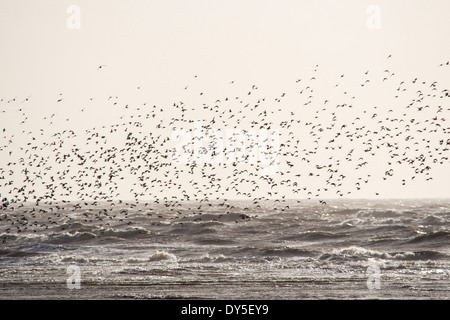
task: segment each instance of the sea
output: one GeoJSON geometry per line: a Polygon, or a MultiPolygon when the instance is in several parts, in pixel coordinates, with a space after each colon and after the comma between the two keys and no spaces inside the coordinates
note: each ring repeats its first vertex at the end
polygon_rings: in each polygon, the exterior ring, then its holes
{"type": "Polygon", "coordinates": [[[203,203],[149,203],[141,201],[79,202],[57,202],[37,205],[28,203],[6,208],[0,212],[0,299],[255,299],[281,300],[314,299],[450,299],[450,200],[441,199],[423,200],[329,200],[323,201],[282,199],[258,202],[234,201],[203,203]]]}

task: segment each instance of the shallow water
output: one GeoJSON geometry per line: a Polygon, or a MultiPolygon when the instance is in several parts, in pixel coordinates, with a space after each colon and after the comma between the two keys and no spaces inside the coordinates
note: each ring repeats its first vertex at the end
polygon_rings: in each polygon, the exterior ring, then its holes
{"type": "Polygon", "coordinates": [[[246,202],[229,202],[234,208],[219,205],[203,206],[201,210],[192,210],[196,204],[186,204],[177,208],[141,203],[106,203],[79,207],[74,203],[18,207],[0,212],[0,297],[4,299],[154,299],[165,298],[264,299],[446,299],[450,298],[450,204],[449,200],[407,201],[329,200],[325,206],[312,201],[267,202],[259,209],[246,202]],[[74,274],[67,270],[70,265],[80,269],[80,289],[69,289],[66,280],[74,274]],[[367,281],[376,277],[379,281],[380,289],[369,289],[367,281]]]}

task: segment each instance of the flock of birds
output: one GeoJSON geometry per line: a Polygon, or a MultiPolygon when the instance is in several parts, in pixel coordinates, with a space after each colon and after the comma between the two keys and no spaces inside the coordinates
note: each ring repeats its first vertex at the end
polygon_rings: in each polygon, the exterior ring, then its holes
{"type": "MultiPolygon", "coordinates": [[[[19,112],[22,120],[16,126],[23,131],[20,135],[9,133],[7,128],[1,128],[0,149],[2,165],[0,169],[1,210],[24,210],[24,202],[34,203],[31,212],[61,214],[48,205],[74,203],[73,210],[110,201],[111,212],[119,198],[131,206],[138,202],[157,203],[178,214],[201,214],[216,202],[229,212],[235,209],[227,200],[236,198],[247,199],[256,207],[266,200],[273,200],[282,203],[291,198],[317,199],[321,204],[327,204],[323,199],[329,196],[344,197],[364,189],[372,181],[395,179],[400,187],[418,179],[431,180],[432,167],[449,164],[450,130],[446,117],[449,111],[450,91],[440,87],[438,82],[423,81],[417,78],[400,80],[391,70],[362,72],[363,81],[355,86],[352,95],[344,86],[346,79],[344,74],[338,76],[338,83],[333,86],[335,97],[315,96],[314,84],[319,76],[317,64],[312,75],[295,81],[295,92],[282,92],[276,97],[266,98],[257,85],[250,86],[244,96],[226,96],[210,98],[203,90],[195,91],[196,75],[184,89],[187,94],[202,99],[203,104],[190,105],[181,101],[162,107],[145,102],[134,107],[121,101],[118,96],[106,96],[103,101],[121,117],[117,123],[84,130],[70,129],[69,118],[61,120],[56,113],[43,119],[48,127],[37,132],[26,130],[30,119],[26,111],[27,104],[31,103],[33,97],[0,99],[1,117],[6,119],[8,113],[19,112]],[[200,122],[204,130],[240,129],[244,133],[256,132],[259,140],[261,130],[276,130],[279,140],[278,146],[266,137],[265,152],[275,156],[278,172],[271,175],[262,173],[266,164],[261,161],[249,161],[250,152],[257,142],[250,140],[242,146],[244,158],[233,159],[237,146],[223,150],[229,161],[217,163],[192,160],[186,163],[177,163],[174,159],[175,142],[171,135],[174,130],[180,129],[193,133],[193,125],[200,122]],[[389,91],[395,107],[377,106],[362,107],[358,99],[365,88],[381,88],[384,84],[389,91]],[[67,129],[46,135],[54,123],[68,121],[67,129]]],[[[216,139],[194,135],[192,140],[199,139],[206,152],[219,152],[216,139]]],[[[32,222],[20,215],[15,218],[4,212],[0,220],[14,222],[19,231],[32,222]]],[[[184,151],[193,155],[193,140],[182,145],[184,151]]],[[[56,105],[66,103],[61,93],[55,100],[56,105]]],[[[280,204],[279,209],[286,210],[289,206],[280,204]]],[[[108,215],[102,210],[97,216],[108,215]]],[[[445,69],[449,62],[439,65],[445,69]]],[[[236,81],[231,81],[228,86],[234,86],[236,81]]],[[[78,112],[87,112],[85,106],[78,112]]]]}

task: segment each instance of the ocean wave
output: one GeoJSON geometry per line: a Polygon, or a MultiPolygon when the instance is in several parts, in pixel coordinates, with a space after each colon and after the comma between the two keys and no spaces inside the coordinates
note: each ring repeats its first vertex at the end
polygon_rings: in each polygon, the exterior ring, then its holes
{"type": "Polygon", "coordinates": [[[59,228],[62,230],[69,232],[69,231],[74,232],[78,231],[79,232],[92,232],[96,230],[96,227],[80,223],[81,222],[76,221],[74,222],[61,224],[58,228],[59,228]]]}
{"type": "Polygon", "coordinates": [[[390,254],[394,260],[446,260],[450,258],[449,256],[443,253],[436,251],[419,251],[415,252],[400,252],[392,253],[390,254]]]}
{"type": "Polygon", "coordinates": [[[236,259],[232,257],[226,256],[222,254],[211,256],[207,254],[201,257],[192,258],[187,260],[183,260],[182,262],[187,263],[209,263],[207,262],[216,263],[234,262],[236,259]]]}
{"type": "Polygon", "coordinates": [[[339,209],[335,211],[330,212],[330,215],[352,215],[352,216],[357,214],[363,209],[358,208],[354,209],[339,209]]]}
{"type": "Polygon", "coordinates": [[[69,233],[65,232],[67,233],[57,234],[53,233],[49,235],[49,236],[46,242],[54,244],[69,244],[78,242],[82,242],[91,240],[97,237],[97,235],[93,233],[89,232],[81,232],[69,233]]]}
{"type": "Polygon", "coordinates": [[[149,258],[142,258],[132,257],[134,258],[130,258],[126,259],[126,263],[135,264],[145,263],[149,261],[149,258]]]}
{"type": "Polygon", "coordinates": [[[150,256],[149,261],[177,261],[178,259],[176,256],[170,253],[163,251],[159,251],[150,256]]]}
{"type": "Polygon", "coordinates": [[[273,248],[265,248],[257,250],[258,255],[267,256],[288,257],[308,257],[315,256],[317,252],[311,250],[292,247],[277,247],[273,248]]]}
{"type": "Polygon", "coordinates": [[[336,260],[355,259],[359,260],[363,258],[386,258],[386,253],[380,252],[373,250],[366,249],[361,247],[352,246],[352,247],[343,248],[339,249],[334,249],[329,253],[325,253],[320,256],[319,259],[328,261],[331,260],[336,260]]]}
{"type": "Polygon", "coordinates": [[[297,241],[316,241],[329,240],[347,237],[349,235],[345,233],[339,233],[321,232],[317,232],[313,231],[315,232],[309,232],[297,234],[295,234],[283,236],[279,238],[280,240],[297,241]]]}
{"type": "Polygon", "coordinates": [[[200,224],[197,224],[189,223],[187,224],[178,224],[169,229],[166,233],[169,234],[191,235],[213,234],[217,233],[216,229],[210,228],[209,228],[200,224]]]}
{"type": "Polygon", "coordinates": [[[393,210],[383,210],[381,211],[377,210],[375,211],[364,211],[357,214],[358,219],[362,217],[367,218],[377,218],[375,219],[382,218],[394,218],[403,217],[402,212],[397,211],[393,210]]]}
{"type": "Polygon", "coordinates": [[[34,244],[28,245],[24,245],[17,248],[19,250],[29,251],[46,252],[64,251],[68,250],[72,250],[72,248],[66,247],[62,245],[56,245],[44,243],[36,243],[34,244]]]}
{"type": "Polygon", "coordinates": [[[42,243],[37,243],[30,245],[22,245],[18,247],[14,248],[8,248],[0,249],[0,257],[16,258],[25,257],[29,257],[41,255],[47,253],[63,251],[69,250],[71,249],[60,245],[53,245],[42,243]]]}
{"type": "Polygon", "coordinates": [[[419,223],[426,225],[439,225],[443,223],[442,219],[439,218],[434,216],[428,216],[424,219],[419,221],[419,223]]]}
{"type": "Polygon", "coordinates": [[[201,245],[231,245],[237,243],[234,241],[229,239],[215,238],[204,238],[202,239],[195,239],[194,242],[201,245]]]}
{"type": "Polygon", "coordinates": [[[407,261],[412,260],[437,260],[441,259],[444,260],[449,259],[449,256],[443,253],[436,251],[429,251],[403,252],[404,251],[397,252],[382,252],[374,250],[367,249],[360,247],[353,246],[346,248],[339,249],[335,249],[330,253],[325,253],[321,255],[319,259],[328,261],[331,260],[351,260],[372,259],[395,260],[403,260],[407,261]]]}
{"type": "Polygon", "coordinates": [[[41,254],[39,252],[35,252],[25,251],[13,249],[0,249],[0,259],[5,258],[18,258],[34,256],[41,254]]]}
{"type": "Polygon", "coordinates": [[[405,242],[405,244],[426,244],[432,242],[434,246],[435,245],[439,245],[446,246],[450,243],[450,232],[448,231],[436,231],[438,232],[434,232],[427,234],[423,234],[415,237],[405,242]]]}
{"type": "Polygon", "coordinates": [[[60,262],[63,263],[73,263],[82,264],[91,263],[93,262],[92,259],[88,259],[84,257],[74,256],[67,256],[69,257],[64,257],[60,259],[60,262]]]}
{"type": "Polygon", "coordinates": [[[303,248],[291,247],[287,246],[281,247],[241,247],[237,247],[225,248],[214,251],[218,254],[223,255],[227,257],[237,258],[241,258],[243,257],[251,259],[256,257],[257,258],[278,257],[282,258],[284,257],[288,258],[295,257],[309,257],[313,256],[317,254],[317,252],[303,248]]]}
{"type": "Polygon", "coordinates": [[[3,233],[5,234],[0,234],[0,238],[2,242],[4,241],[3,245],[19,244],[26,243],[32,243],[41,242],[47,239],[47,235],[43,234],[31,233],[24,233],[13,235],[14,234],[3,233]]]}
{"type": "Polygon", "coordinates": [[[120,230],[108,229],[100,231],[98,235],[108,237],[113,237],[125,239],[140,237],[150,234],[151,233],[147,230],[143,228],[135,228],[131,230],[130,229],[124,230],[120,230]]]}
{"type": "Polygon", "coordinates": [[[226,222],[232,222],[252,219],[249,215],[241,213],[227,213],[217,214],[205,213],[201,215],[196,215],[190,216],[183,218],[183,220],[190,221],[198,221],[205,222],[209,221],[226,222]]]}
{"type": "Polygon", "coordinates": [[[390,225],[385,225],[374,227],[376,228],[369,229],[367,229],[363,231],[374,232],[382,233],[393,232],[397,232],[395,233],[402,232],[411,232],[414,230],[410,227],[396,224],[388,224],[390,225]]]}

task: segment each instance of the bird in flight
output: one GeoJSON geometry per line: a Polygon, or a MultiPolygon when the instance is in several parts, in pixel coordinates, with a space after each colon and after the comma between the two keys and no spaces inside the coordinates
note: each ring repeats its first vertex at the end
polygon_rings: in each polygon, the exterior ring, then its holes
{"type": "Polygon", "coordinates": [[[21,102],[23,103],[29,101],[29,100],[31,97],[31,95],[23,101],[21,102]]]}

